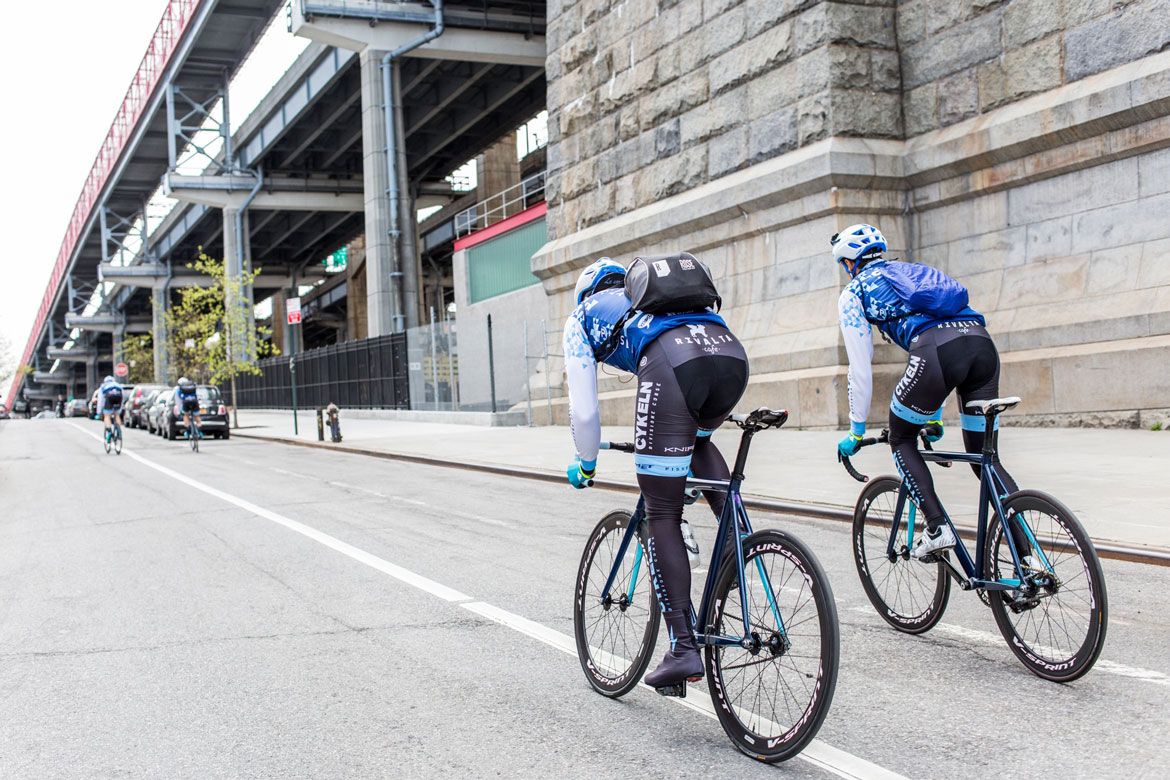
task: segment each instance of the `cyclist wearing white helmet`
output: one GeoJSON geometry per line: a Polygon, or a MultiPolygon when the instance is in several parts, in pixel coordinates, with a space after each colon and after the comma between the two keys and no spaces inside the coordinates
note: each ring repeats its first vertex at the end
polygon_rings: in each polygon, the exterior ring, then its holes
{"type": "Polygon", "coordinates": [[[99,394],[101,414],[105,431],[110,432],[112,415],[121,415],[123,400],[123,388],[112,375],[107,375],[99,388],[99,394]]]}
{"type": "MultiPolygon", "coordinates": [[[[569,482],[578,489],[592,486],[600,440],[597,376],[599,362],[638,375],[634,427],[636,476],[643,496],[649,532],[647,552],[654,588],[663,610],[672,645],[661,665],[645,677],[646,684],[658,688],[702,677],[703,668],[690,621],[690,568],[680,529],[686,478],[690,472],[712,479],[729,479],[729,468],[709,437],[743,395],[748,376],[746,353],[719,315],[709,308],[657,315],[633,310],[625,286],[627,269],[609,258],[601,258],[582,272],[575,289],[577,305],[565,324],[564,344],[572,433],[578,455],[568,469],[569,482]]],[[[672,262],[676,271],[696,272],[702,263],[686,253],[645,259],[655,265],[672,262]]],[[[723,494],[705,495],[717,518],[723,510],[723,494]]]]}
{"type": "Polygon", "coordinates": [[[190,433],[191,418],[193,414],[196,426],[201,424],[200,410],[196,383],[184,376],[180,378],[174,392],[174,404],[180,410],[186,430],[190,433]]]}
{"type": "MultiPolygon", "coordinates": [[[[928,437],[932,442],[942,437],[941,408],[949,393],[957,388],[963,410],[967,402],[998,397],[999,359],[995,345],[985,329],[985,318],[968,305],[967,289],[946,274],[928,265],[883,259],[889,245],[879,229],[866,223],[849,226],[830,238],[834,260],[852,277],[839,298],[839,318],[849,362],[848,385],[851,431],[838,445],[839,455],[855,455],[863,437],[872,394],[872,329],[875,324],[884,338],[909,352],[908,366],[893,393],[889,415],[889,440],[896,465],[911,496],[925,517],[928,529],[910,553],[916,560],[953,547],[956,541],[934,489],[932,478],[917,445],[918,434],[926,424],[938,425],[938,435],[928,437]]],[[[985,422],[981,416],[961,414],[964,443],[968,452],[982,452],[985,422]]],[[[1016,488],[1005,472],[999,472],[1010,492],[1016,488]]]]}

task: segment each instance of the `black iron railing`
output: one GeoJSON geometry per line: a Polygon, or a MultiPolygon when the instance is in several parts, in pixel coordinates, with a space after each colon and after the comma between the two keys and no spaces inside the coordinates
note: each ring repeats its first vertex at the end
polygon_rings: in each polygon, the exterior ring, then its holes
{"type": "Polygon", "coordinates": [[[293,356],[284,356],[259,360],[260,375],[242,375],[237,380],[238,406],[242,408],[292,408],[292,373],[289,362],[295,357],[295,373],[297,403],[300,408],[323,407],[332,402],[343,408],[409,409],[408,365],[405,333],[362,340],[346,342],[306,351],[293,356]]]}

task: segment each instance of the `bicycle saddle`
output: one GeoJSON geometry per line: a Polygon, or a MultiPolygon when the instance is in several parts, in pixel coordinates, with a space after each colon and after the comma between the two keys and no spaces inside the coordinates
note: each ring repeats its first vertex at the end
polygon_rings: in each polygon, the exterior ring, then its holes
{"type": "Polygon", "coordinates": [[[993,399],[969,401],[966,405],[968,409],[985,416],[990,413],[993,414],[999,414],[1021,403],[1021,398],[1017,397],[1006,397],[993,399]]]}
{"type": "Polygon", "coordinates": [[[787,410],[773,410],[766,407],[761,407],[745,415],[741,414],[730,415],[727,419],[733,422],[741,428],[746,429],[760,430],[781,427],[787,420],[789,416],[787,410]]]}

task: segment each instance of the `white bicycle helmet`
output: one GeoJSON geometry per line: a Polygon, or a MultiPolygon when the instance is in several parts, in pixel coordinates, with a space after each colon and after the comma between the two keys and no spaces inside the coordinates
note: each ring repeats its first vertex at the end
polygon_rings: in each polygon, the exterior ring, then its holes
{"type": "Polygon", "coordinates": [[[625,267],[607,257],[602,257],[586,268],[581,274],[575,286],[575,293],[576,303],[579,304],[586,298],[602,289],[617,286],[624,278],[626,274],[625,267]]]}
{"type": "Polygon", "coordinates": [[[867,224],[855,224],[832,236],[830,240],[833,250],[834,261],[848,260],[855,261],[864,256],[888,251],[888,245],[884,236],[877,227],[867,224]]]}

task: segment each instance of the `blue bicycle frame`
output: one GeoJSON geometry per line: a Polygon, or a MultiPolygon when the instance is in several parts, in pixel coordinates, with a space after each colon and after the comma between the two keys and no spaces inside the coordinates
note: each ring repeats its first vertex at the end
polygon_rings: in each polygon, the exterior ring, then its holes
{"type": "MultiPolygon", "coordinates": [[[[745,646],[750,643],[751,625],[748,610],[745,564],[742,540],[752,533],[752,528],[742,501],[740,490],[748,449],[755,430],[745,427],[735,467],[729,480],[710,480],[692,477],[687,479],[686,486],[688,490],[721,492],[727,495],[711,557],[713,565],[709,567],[698,612],[692,612],[692,620],[698,645],[727,646],[745,646]],[[729,533],[734,540],[743,634],[739,636],[712,633],[711,612],[714,606],[717,563],[721,561],[725,544],[729,533]]],[[[629,547],[635,540],[638,528],[645,518],[643,497],[639,497],[638,503],[624,534],[612,568],[600,596],[602,602],[607,600],[629,547]]],[[[769,579],[761,561],[756,559],[757,570],[768,595],[769,605],[780,635],[787,639],[787,632],[778,608],[769,579]]],[[[641,544],[637,544],[634,564],[626,599],[632,599],[644,556],[641,544]]]]}
{"type": "MultiPolygon", "coordinates": [[[[950,573],[964,590],[978,589],[1002,591],[1020,588],[1023,578],[1022,555],[1016,544],[1002,500],[1009,492],[999,470],[1002,466],[998,457],[996,435],[993,431],[985,436],[985,447],[982,453],[923,451],[922,456],[928,462],[946,463],[957,462],[978,465],[980,472],[980,490],[978,523],[976,531],[976,551],[974,561],[949,516],[944,512],[944,519],[954,532],[957,541],[954,550],[961,572],[949,558],[942,559],[950,573]],[[1017,577],[991,580],[981,578],[985,566],[989,508],[993,508],[1002,527],[1017,577]]],[[[904,552],[895,548],[904,509],[908,503],[906,552],[913,548],[916,508],[912,502],[908,502],[908,491],[904,483],[900,487],[886,553],[891,558],[904,552]]],[[[1048,572],[1053,573],[1053,567],[1025,521],[1019,523],[1030,546],[1048,572]]],[[[989,417],[988,428],[992,427],[989,417]]]]}

